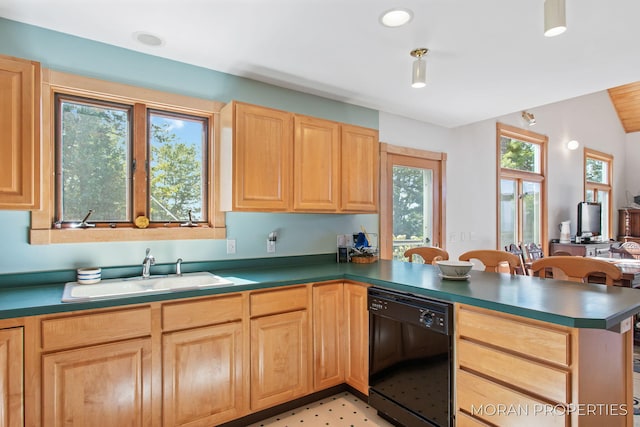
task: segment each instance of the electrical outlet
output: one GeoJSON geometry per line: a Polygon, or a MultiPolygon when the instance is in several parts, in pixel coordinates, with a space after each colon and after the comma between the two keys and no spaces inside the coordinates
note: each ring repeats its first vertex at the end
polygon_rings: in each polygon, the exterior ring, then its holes
{"type": "Polygon", "coordinates": [[[236,240],[234,239],[227,239],[226,242],[226,250],[227,254],[235,254],[236,252],[236,240]]]}
{"type": "Polygon", "coordinates": [[[276,242],[271,240],[267,240],[267,252],[270,253],[275,253],[276,251],[276,242]]]}

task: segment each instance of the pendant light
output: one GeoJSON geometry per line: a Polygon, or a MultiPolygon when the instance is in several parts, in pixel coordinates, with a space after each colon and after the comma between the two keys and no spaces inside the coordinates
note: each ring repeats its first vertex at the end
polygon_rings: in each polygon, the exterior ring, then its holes
{"type": "Polygon", "coordinates": [[[417,59],[413,62],[412,71],[412,88],[421,88],[426,86],[426,63],[422,57],[428,53],[428,49],[424,48],[419,48],[411,51],[409,54],[417,59]]]}
{"type": "Polygon", "coordinates": [[[553,37],[561,34],[565,32],[567,28],[566,25],[566,19],[565,0],[544,0],[544,35],[547,37],[553,37]]]}

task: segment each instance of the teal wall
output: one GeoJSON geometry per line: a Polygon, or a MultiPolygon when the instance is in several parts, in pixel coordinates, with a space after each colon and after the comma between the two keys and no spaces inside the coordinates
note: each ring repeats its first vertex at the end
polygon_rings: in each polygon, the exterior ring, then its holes
{"type": "Polygon", "coordinates": [[[61,33],[0,18],[0,53],[40,61],[42,67],[111,81],[191,96],[225,102],[237,100],[377,129],[378,125],[378,111],[347,104],[207,69],[161,58],[61,33]]]}
{"type": "MultiPolygon", "coordinates": [[[[237,241],[236,255],[227,255],[225,240],[173,241],[41,245],[28,245],[29,212],[0,211],[0,274],[69,269],[91,265],[107,267],[140,264],[146,247],[150,247],[158,263],[169,263],[181,256],[186,262],[225,259],[302,255],[335,252],[336,234],[356,232],[363,226],[373,234],[378,228],[378,215],[351,215],[227,213],[227,235],[237,241]],[[276,229],[279,235],[275,254],[266,254],[266,240],[268,233],[276,229]]],[[[378,128],[378,115],[377,111],[294,91],[207,69],[164,59],[0,18],[0,53],[38,61],[46,68],[175,93],[226,102],[233,99],[372,128],[378,128]]]]}

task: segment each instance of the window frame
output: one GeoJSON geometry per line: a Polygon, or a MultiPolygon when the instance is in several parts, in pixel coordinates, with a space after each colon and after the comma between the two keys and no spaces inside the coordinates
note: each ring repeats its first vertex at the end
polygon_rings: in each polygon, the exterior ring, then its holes
{"type": "Polygon", "coordinates": [[[386,143],[380,143],[380,241],[379,246],[381,259],[393,260],[393,184],[392,169],[395,161],[401,158],[400,164],[422,168],[429,165],[429,162],[437,162],[439,166],[437,173],[438,186],[434,187],[433,200],[434,205],[432,234],[433,238],[433,244],[439,245],[442,249],[446,249],[446,176],[447,154],[445,153],[391,145],[386,143]]]}
{"type": "MultiPolygon", "coordinates": [[[[101,80],[45,69],[42,73],[42,169],[43,173],[42,192],[42,209],[31,212],[31,225],[29,235],[29,244],[39,244],[165,240],[225,239],[226,235],[225,214],[220,209],[220,194],[219,141],[220,124],[219,113],[224,103],[101,80]],[[208,166],[206,179],[208,188],[207,218],[196,227],[163,226],[137,229],[132,223],[115,227],[77,228],[57,228],[55,222],[55,136],[56,132],[55,105],[57,93],[84,98],[97,99],[118,104],[132,104],[134,117],[133,130],[134,137],[147,141],[147,109],[178,113],[207,118],[209,123],[207,131],[208,148],[205,160],[208,166]]],[[[133,152],[134,158],[147,158],[146,145],[139,144],[137,149],[145,152],[133,152]]],[[[136,168],[132,180],[147,180],[143,168],[136,168]]],[[[133,210],[133,218],[140,214],[133,210]]]]}
{"type": "Polygon", "coordinates": [[[590,190],[594,192],[594,201],[598,200],[598,191],[604,191],[608,192],[608,222],[607,226],[608,232],[608,238],[613,238],[613,165],[614,159],[613,155],[591,149],[585,147],[583,151],[583,195],[585,202],[587,199],[587,192],[590,190]],[[607,180],[608,184],[599,183],[590,181],[587,180],[587,160],[590,159],[607,163],[607,180]]]}
{"type": "MultiPolygon", "coordinates": [[[[127,161],[132,162],[133,144],[133,106],[99,99],[75,96],[60,92],[54,93],[54,112],[53,112],[55,131],[53,146],[55,156],[54,165],[55,181],[54,186],[55,190],[54,199],[54,228],[71,228],[80,221],[74,220],[66,220],[62,218],[62,212],[64,208],[62,187],[63,185],[63,179],[62,160],[64,156],[61,137],[63,131],[61,117],[61,103],[68,102],[90,106],[98,106],[104,108],[117,108],[127,112],[130,143],[127,148],[127,161]]],[[[127,203],[130,207],[130,211],[127,216],[133,216],[133,195],[134,191],[131,183],[133,174],[131,164],[129,164],[129,172],[127,177],[128,185],[128,198],[127,203]]],[[[134,218],[133,217],[126,221],[116,221],[117,226],[132,226],[134,218]]],[[[92,221],[97,226],[109,226],[109,223],[92,221]]]]}
{"type": "MultiPolygon", "coordinates": [[[[208,138],[209,128],[214,124],[204,116],[183,113],[179,113],[151,108],[146,108],[146,119],[147,129],[151,129],[151,119],[152,115],[175,118],[185,118],[206,120],[202,162],[201,168],[202,168],[204,190],[210,192],[207,195],[203,190],[203,204],[202,209],[204,214],[202,218],[192,221],[196,224],[203,225],[208,225],[209,200],[213,193],[209,187],[212,184],[207,175],[211,167],[208,154],[212,146],[212,141],[208,138]]],[[[147,140],[145,141],[146,153],[146,182],[144,198],[138,194],[139,199],[135,201],[139,206],[146,204],[147,216],[150,222],[149,227],[178,227],[190,219],[185,217],[179,220],[169,221],[160,221],[154,220],[151,216],[151,180],[152,158],[151,135],[147,133],[147,140]]]]}
{"type": "Polygon", "coordinates": [[[517,222],[517,234],[516,243],[522,241],[523,230],[522,225],[522,201],[520,197],[523,181],[540,183],[540,242],[533,242],[542,246],[545,255],[548,251],[546,243],[548,239],[547,200],[547,157],[548,137],[544,135],[497,122],[496,127],[496,169],[497,173],[496,186],[496,249],[503,250],[501,246],[501,180],[507,179],[516,181],[516,197],[518,201],[517,222]],[[540,160],[540,173],[510,169],[501,167],[502,154],[501,149],[501,141],[502,137],[514,139],[524,142],[538,145],[540,150],[539,156],[540,160]]]}

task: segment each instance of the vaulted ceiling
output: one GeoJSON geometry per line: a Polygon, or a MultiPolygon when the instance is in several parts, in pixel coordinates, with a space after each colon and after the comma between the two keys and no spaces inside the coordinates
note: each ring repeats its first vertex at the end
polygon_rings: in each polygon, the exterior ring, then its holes
{"type": "Polygon", "coordinates": [[[614,106],[621,121],[623,127],[626,133],[636,132],[640,131],[640,81],[620,86],[609,89],[609,94],[614,106]]]}

